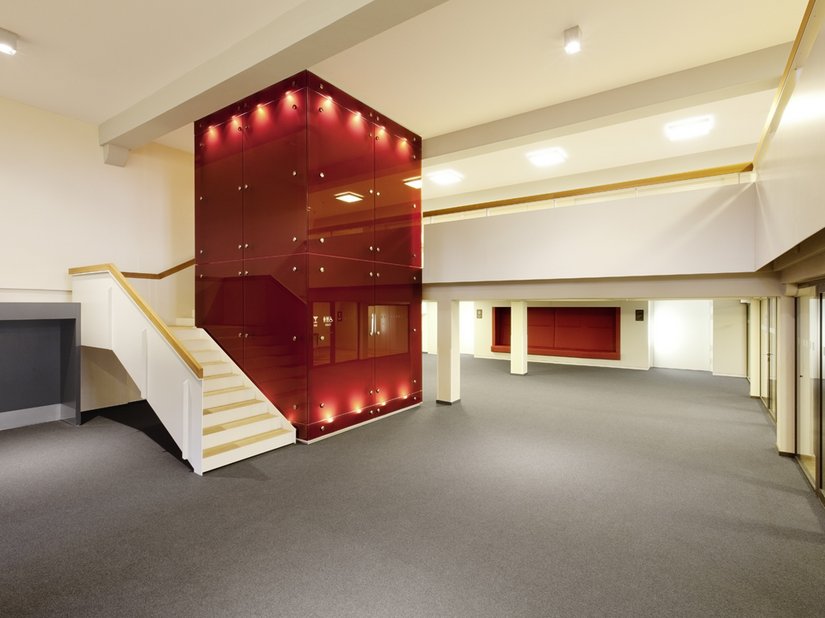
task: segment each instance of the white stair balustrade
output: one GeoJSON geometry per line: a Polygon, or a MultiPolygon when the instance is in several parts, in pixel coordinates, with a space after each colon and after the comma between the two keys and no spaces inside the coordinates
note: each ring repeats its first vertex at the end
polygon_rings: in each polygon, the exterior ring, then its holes
{"type": "Polygon", "coordinates": [[[82,304],[81,312],[83,345],[112,349],[197,474],[296,442],[296,430],[205,331],[195,328],[191,318],[178,318],[172,326],[165,325],[114,266],[108,264],[73,269],[73,300],[82,304]]]}

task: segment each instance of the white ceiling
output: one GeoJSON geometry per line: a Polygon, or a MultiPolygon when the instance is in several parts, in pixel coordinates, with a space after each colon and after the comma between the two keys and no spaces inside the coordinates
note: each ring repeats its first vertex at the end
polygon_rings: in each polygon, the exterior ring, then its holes
{"type": "MultiPolygon", "coordinates": [[[[567,175],[585,183],[587,173],[607,169],[638,170],[641,163],[689,156],[693,165],[719,164],[758,140],[783,62],[772,61],[768,72],[777,79],[736,92],[715,92],[691,98],[686,92],[663,104],[673,86],[664,76],[792,41],[799,26],[807,0],[578,0],[407,0],[404,6],[417,5],[423,12],[320,61],[307,62],[308,68],[426,138],[425,145],[437,145],[438,156],[425,159],[425,167],[453,167],[465,173],[465,181],[449,190],[437,190],[425,183],[425,197],[436,203],[450,196],[459,204],[465,192],[480,200],[485,191],[504,186],[532,186],[567,175]],[[633,114],[618,114],[622,97],[605,94],[598,107],[599,122],[567,122],[548,133],[547,118],[561,118],[561,107],[591,109],[593,96],[644,81],[633,114]],[[677,146],[661,138],[663,122],[701,112],[718,117],[712,136],[677,146]],[[563,146],[571,156],[566,164],[540,172],[527,164],[523,152],[543,143],[563,146]],[[583,31],[583,52],[567,57],[561,49],[562,30],[578,23],[583,31]],[[491,126],[499,131],[480,150],[466,145],[484,142],[491,126]],[[534,121],[531,110],[544,110],[544,125],[534,121]],[[510,130],[522,113],[518,134],[510,130]]],[[[145,0],[139,4],[99,0],[27,2],[0,0],[0,26],[17,32],[21,38],[17,57],[0,57],[0,95],[98,125],[151,100],[163,88],[185,89],[187,75],[212,63],[230,64],[238,48],[294,9],[315,13],[319,7],[340,7],[345,0],[248,0],[236,8],[214,0],[145,0]]],[[[191,152],[191,124],[157,140],[191,152]]],[[[383,5],[392,8],[394,0],[347,0],[347,6],[383,5]]],[[[693,79],[698,91],[708,70],[693,79]]],[[[201,95],[193,86],[187,96],[201,95]]]]}

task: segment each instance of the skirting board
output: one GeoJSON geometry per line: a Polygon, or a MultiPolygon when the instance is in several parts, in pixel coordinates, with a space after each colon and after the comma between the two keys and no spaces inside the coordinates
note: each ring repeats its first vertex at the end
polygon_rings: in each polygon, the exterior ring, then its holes
{"type": "Polygon", "coordinates": [[[395,415],[421,406],[421,402],[413,405],[403,408],[391,413],[380,416],[337,431],[308,441],[299,439],[296,441],[305,444],[313,444],[318,442],[335,436],[351,430],[360,428],[369,424],[380,421],[395,415]]]}
{"type": "Polygon", "coordinates": [[[64,404],[53,404],[44,406],[12,411],[0,412],[0,430],[11,429],[36,424],[64,420],[70,420],[75,418],[75,412],[73,408],[64,404]]]}

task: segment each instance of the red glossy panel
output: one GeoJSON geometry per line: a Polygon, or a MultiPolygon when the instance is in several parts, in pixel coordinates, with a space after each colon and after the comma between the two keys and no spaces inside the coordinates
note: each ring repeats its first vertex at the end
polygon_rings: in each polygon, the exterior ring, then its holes
{"type": "Polygon", "coordinates": [[[244,306],[245,340],[243,369],[252,380],[289,421],[297,425],[306,423],[306,325],[305,316],[307,312],[306,293],[306,255],[295,255],[248,260],[244,261],[244,306]]]}
{"type": "Polygon", "coordinates": [[[243,178],[242,135],[243,117],[237,116],[223,124],[213,126],[197,137],[195,164],[198,171],[195,204],[195,233],[196,259],[199,263],[224,261],[242,258],[240,247],[243,238],[242,211],[243,178]]]}
{"type": "Polygon", "coordinates": [[[421,177],[421,164],[416,145],[406,139],[397,136],[378,126],[375,131],[375,234],[376,260],[421,267],[421,191],[404,183],[421,177]]]}
{"type": "Polygon", "coordinates": [[[308,165],[309,251],[313,253],[362,259],[372,259],[373,231],[373,139],[370,122],[317,92],[310,91],[308,97],[308,165]],[[346,193],[358,201],[348,202],[337,199],[346,193]]]}
{"type": "Polygon", "coordinates": [[[253,258],[296,253],[306,250],[307,209],[306,182],[306,90],[285,93],[272,102],[255,106],[245,117],[243,163],[244,171],[243,226],[245,258],[253,258]]]}
{"type": "Polygon", "coordinates": [[[314,310],[307,318],[311,333],[313,365],[309,368],[308,424],[333,423],[338,416],[355,410],[368,408],[373,403],[374,391],[373,362],[364,349],[372,346],[368,316],[374,297],[374,266],[371,262],[318,255],[309,255],[309,306],[314,310]]]}
{"type": "Polygon", "coordinates": [[[409,398],[411,394],[421,389],[421,302],[420,269],[390,264],[376,264],[376,280],[374,312],[376,317],[375,352],[376,363],[375,368],[376,404],[383,408],[399,409],[410,405],[409,398]]]}
{"type": "Polygon", "coordinates": [[[239,261],[199,264],[195,267],[195,297],[196,325],[206,330],[237,364],[243,366],[244,299],[243,288],[243,262],[239,261]]]}

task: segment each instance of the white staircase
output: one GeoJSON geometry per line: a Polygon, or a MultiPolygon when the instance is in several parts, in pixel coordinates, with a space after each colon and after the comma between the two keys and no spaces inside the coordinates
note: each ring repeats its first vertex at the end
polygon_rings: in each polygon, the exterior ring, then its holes
{"type": "Polygon", "coordinates": [[[81,303],[82,345],[112,350],[137,386],[196,473],[199,474],[296,442],[296,430],[240,369],[203,330],[194,327],[193,319],[177,319],[175,325],[166,325],[117,268],[109,263],[71,269],[74,302],[81,303]]]}
{"type": "Polygon", "coordinates": [[[187,319],[178,319],[170,329],[180,343],[203,367],[203,412],[202,464],[204,472],[295,442],[295,429],[264,396],[209,336],[204,330],[192,326],[187,319]]]}

